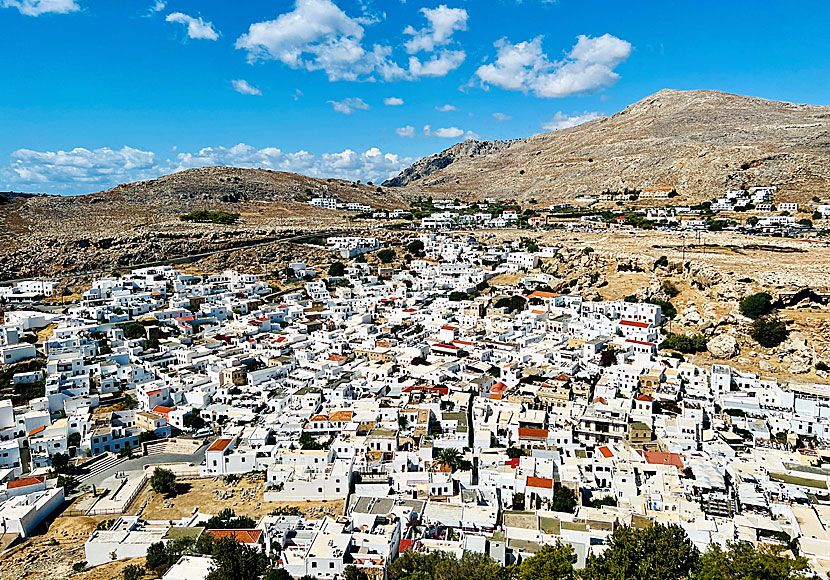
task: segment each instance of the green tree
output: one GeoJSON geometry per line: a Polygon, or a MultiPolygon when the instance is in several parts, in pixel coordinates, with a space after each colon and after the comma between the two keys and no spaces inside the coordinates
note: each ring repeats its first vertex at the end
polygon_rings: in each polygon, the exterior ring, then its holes
{"type": "Polygon", "coordinates": [[[420,240],[414,240],[407,245],[407,251],[411,254],[415,256],[422,256],[425,248],[424,243],[420,240]]]}
{"type": "Polygon", "coordinates": [[[328,275],[332,277],[340,277],[344,275],[345,271],[345,265],[341,262],[338,261],[331,264],[328,270],[328,275]]]}
{"type": "Polygon", "coordinates": [[[368,580],[368,577],[366,573],[353,565],[349,565],[344,568],[343,575],[344,580],[368,580]]]}
{"type": "Polygon", "coordinates": [[[217,567],[207,576],[207,580],[230,580],[257,579],[266,572],[268,565],[267,556],[260,550],[241,544],[231,537],[225,537],[214,541],[212,555],[217,567]]]}
{"type": "Polygon", "coordinates": [[[768,315],[757,319],[753,324],[751,334],[752,338],[762,346],[772,348],[782,343],[787,337],[789,332],[785,322],[776,316],[772,315],[768,315]]]}
{"type": "Polygon", "coordinates": [[[739,306],[740,312],[745,316],[755,320],[772,312],[772,296],[765,292],[760,292],[746,297],[740,301],[739,306]]]}
{"type": "Polygon", "coordinates": [[[198,430],[205,426],[205,421],[200,415],[199,411],[195,409],[191,409],[190,413],[184,417],[183,422],[184,427],[197,431],[198,430]]]}
{"type": "Polygon", "coordinates": [[[394,259],[396,254],[394,250],[390,248],[386,248],[377,252],[378,259],[383,263],[387,264],[391,263],[394,259]]]}
{"type": "Polygon", "coordinates": [[[661,348],[673,350],[688,354],[692,354],[705,351],[707,341],[704,335],[698,334],[690,335],[669,333],[661,344],[661,348]]]}
{"type": "Polygon", "coordinates": [[[663,316],[668,319],[672,319],[676,316],[677,312],[676,308],[671,302],[664,300],[652,298],[646,301],[647,303],[656,305],[660,306],[663,316]]]}
{"type": "Polygon", "coordinates": [[[717,545],[713,545],[700,557],[699,570],[696,576],[697,580],[800,580],[810,577],[808,561],[803,557],[790,558],[782,555],[783,546],[766,546],[762,545],[757,548],[748,543],[728,543],[726,551],[717,545]]]}
{"type": "Polygon", "coordinates": [[[132,564],[125,567],[123,571],[123,580],[142,580],[145,574],[145,569],[141,566],[134,564],[132,564]]]}
{"type": "Polygon", "coordinates": [[[506,450],[506,455],[511,459],[513,459],[527,455],[525,451],[519,448],[511,447],[506,450]]]}
{"type": "Polygon", "coordinates": [[[159,467],[156,467],[150,480],[151,487],[154,492],[160,494],[170,497],[176,495],[177,491],[176,478],[173,472],[170,470],[159,467]]]}
{"type": "Polygon", "coordinates": [[[125,338],[133,340],[145,337],[145,331],[144,327],[140,324],[136,323],[131,323],[125,327],[124,332],[125,338]]]}
{"type": "Polygon", "coordinates": [[[682,528],[676,525],[657,525],[639,529],[623,526],[616,529],[608,542],[608,548],[598,557],[591,558],[586,567],[584,576],[585,580],[678,580],[689,578],[697,565],[699,553],[682,528]]]}
{"type": "Polygon", "coordinates": [[[157,570],[164,568],[170,565],[169,558],[164,545],[162,542],[151,543],[148,547],[145,563],[148,569],[157,570]]]}
{"type": "Polygon", "coordinates": [[[69,463],[70,459],[68,454],[57,453],[51,456],[51,463],[52,467],[56,473],[66,474],[68,471],[69,463]]]}
{"type": "Polygon", "coordinates": [[[577,560],[577,556],[570,545],[558,542],[554,545],[544,545],[534,556],[523,561],[518,570],[518,580],[567,580],[575,577],[574,566],[577,560]]]}
{"type": "Polygon", "coordinates": [[[676,287],[671,280],[666,279],[662,281],[661,286],[662,291],[670,298],[676,297],[680,292],[676,287]]]}
{"type": "Polygon", "coordinates": [[[574,513],[577,504],[577,500],[574,491],[566,486],[560,485],[556,487],[551,504],[551,508],[553,511],[574,513]]]}
{"type": "Polygon", "coordinates": [[[270,568],[265,575],[263,580],[293,580],[292,576],[283,568],[270,568]]]}

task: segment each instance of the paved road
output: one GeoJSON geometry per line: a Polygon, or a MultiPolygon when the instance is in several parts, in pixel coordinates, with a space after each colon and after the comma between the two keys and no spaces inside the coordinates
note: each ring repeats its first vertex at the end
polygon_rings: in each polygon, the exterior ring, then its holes
{"type": "Polygon", "coordinates": [[[142,470],[147,465],[171,463],[191,463],[198,467],[204,459],[207,446],[203,446],[194,454],[188,455],[163,453],[139,457],[125,461],[94,475],[90,478],[83,482],[83,485],[92,486],[92,485],[99,486],[108,478],[112,476],[117,472],[134,471],[142,470]]]}

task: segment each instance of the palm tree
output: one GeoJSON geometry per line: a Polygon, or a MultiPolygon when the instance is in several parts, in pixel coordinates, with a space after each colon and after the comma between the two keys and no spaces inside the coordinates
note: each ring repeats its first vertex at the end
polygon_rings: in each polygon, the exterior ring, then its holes
{"type": "Polygon", "coordinates": [[[456,448],[447,448],[440,451],[437,456],[438,465],[444,465],[454,471],[458,468],[461,462],[461,454],[456,448]]]}

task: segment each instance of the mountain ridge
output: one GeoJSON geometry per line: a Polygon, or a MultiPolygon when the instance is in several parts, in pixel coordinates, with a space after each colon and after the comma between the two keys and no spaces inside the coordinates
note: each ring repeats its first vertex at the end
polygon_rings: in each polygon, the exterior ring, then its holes
{"type": "Polygon", "coordinates": [[[520,200],[562,201],[575,195],[628,188],[673,187],[694,202],[718,196],[726,189],[750,185],[779,185],[783,200],[802,200],[825,191],[830,180],[830,107],[786,102],[709,90],[683,91],[665,88],[634,103],[619,112],[568,128],[507,141],[465,141],[418,161],[382,185],[421,194],[468,197],[508,197],[520,200]]]}

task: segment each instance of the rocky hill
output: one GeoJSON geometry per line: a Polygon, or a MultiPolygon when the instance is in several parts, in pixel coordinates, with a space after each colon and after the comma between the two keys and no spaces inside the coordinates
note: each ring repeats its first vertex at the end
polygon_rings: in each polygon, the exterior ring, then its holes
{"type": "Polygon", "coordinates": [[[110,190],[87,195],[66,197],[47,195],[0,194],[0,280],[49,274],[97,270],[171,258],[236,246],[282,235],[352,227],[345,212],[315,208],[303,202],[311,196],[334,196],[343,201],[362,203],[381,208],[402,207],[404,203],[399,196],[385,188],[335,179],[318,179],[291,173],[224,167],[210,167],[184,171],[152,180],[120,185],[110,190]],[[178,216],[199,209],[240,213],[239,221],[231,225],[182,223],[178,216]]]}
{"type": "Polygon", "coordinates": [[[422,159],[383,185],[439,196],[494,197],[564,201],[575,194],[634,188],[640,189],[673,186],[689,201],[710,199],[727,189],[750,185],[779,185],[779,201],[801,201],[826,193],[830,177],[830,107],[795,104],[709,91],[662,90],[611,116],[594,120],[572,128],[511,141],[465,141],[437,154],[422,159]]]}

